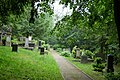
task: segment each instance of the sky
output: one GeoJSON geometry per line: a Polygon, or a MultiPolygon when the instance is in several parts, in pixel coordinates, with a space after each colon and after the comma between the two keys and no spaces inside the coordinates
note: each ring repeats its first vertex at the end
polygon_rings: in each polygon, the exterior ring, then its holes
{"type": "MultiPolygon", "coordinates": [[[[65,5],[61,4],[59,4],[60,0],[54,0],[56,1],[52,4],[49,3],[50,7],[53,8],[54,13],[53,17],[54,19],[54,23],[55,23],[62,19],[63,18],[65,17],[63,16],[70,15],[72,14],[72,9],[70,9],[70,5],[69,4],[66,8],[65,5]]],[[[42,1],[40,0],[40,2],[36,2],[35,5],[36,9],[37,8],[37,4],[41,2],[42,1]]],[[[42,8],[40,7],[39,6],[38,12],[41,13],[40,9],[42,8]]]]}
{"type": "Polygon", "coordinates": [[[56,0],[54,4],[53,2],[54,12],[54,17],[55,23],[60,20],[66,15],[71,15],[72,13],[72,8],[71,10],[69,6],[70,6],[69,4],[66,8],[65,5],[59,4],[60,0],[56,0]]]}

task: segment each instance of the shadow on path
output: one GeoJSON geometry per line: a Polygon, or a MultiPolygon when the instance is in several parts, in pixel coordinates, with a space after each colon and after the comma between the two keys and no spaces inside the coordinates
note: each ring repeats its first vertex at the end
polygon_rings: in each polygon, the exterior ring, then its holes
{"type": "Polygon", "coordinates": [[[51,50],[50,49],[51,53],[58,65],[62,75],[64,79],[65,80],[93,80],[91,78],[86,75],[81,71],[74,66],[61,56],[58,54],[57,53],[57,52],[52,49],[51,50]]]}

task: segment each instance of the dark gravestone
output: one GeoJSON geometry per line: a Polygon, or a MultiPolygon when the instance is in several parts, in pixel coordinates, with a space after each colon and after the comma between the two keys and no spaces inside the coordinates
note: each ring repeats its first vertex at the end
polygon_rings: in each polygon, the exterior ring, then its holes
{"type": "Polygon", "coordinates": [[[87,63],[88,61],[87,57],[88,56],[84,55],[82,56],[81,57],[81,63],[87,63]]]}
{"type": "Polygon", "coordinates": [[[43,55],[44,55],[44,48],[42,46],[40,49],[40,54],[43,55]]]}
{"type": "Polygon", "coordinates": [[[17,44],[12,44],[12,51],[17,52],[18,46],[17,44]]]}
{"type": "Polygon", "coordinates": [[[42,43],[39,39],[38,45],[38,49],[41,49],[42,43]]]}
{"type": "Polygon", "coordinates": [[[2,45],[5,46],[6,46],[6,40],[2,40],[2,45]]]}
{"type": "Polygon", "coordinates": [[[113,65],[113,55],[112,54],[108,54],[107,57],[107,72],[114,72],[113,65]]]}

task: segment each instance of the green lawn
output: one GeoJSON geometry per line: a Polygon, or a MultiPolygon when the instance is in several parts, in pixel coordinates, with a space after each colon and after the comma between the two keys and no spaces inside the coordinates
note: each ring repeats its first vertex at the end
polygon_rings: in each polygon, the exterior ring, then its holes
{"type": "MultiPolygon", "coordinates": [[[[85,63],[85,64],[78,62],[72,60],[76,60],[74,58],[70,57],[65,57],[67,60],[73,64],[78,68],[88,75],[95,80],[105,80],[105,76],[104,76],[106,72],[105,68],[103,71],[103,73],[99,72],[93,71],[93,67],[92,66],[93,62],[85,63]]],[[[114,69],[115,73],[118,72],[120,72],[120,66],[119,68],[120,64],[116,65],[114,65],[114,69]]]]}
{"type": "Polygon", "coordinates": [[[72,60],[76,60],[74,58],[70,57],[64,57],[78,68],[88,75],[89,76],[95,80],[105,80],[104,75],[103,76],[101,72],[99,72],[93,71],[92,63],[91,62],[89,63],[83,63],[85,64],[78,62],[72,60]]]}
{"type": "Polygon", "coordinates": [[[35,50],[33,51],[31,51],[19,48],[18,52],[12,52],[10,47],[8,47],[0,46],[0,80],[63,80],[62,76],[61,75],[58,67],[52,56],[50,54],[46,55],[39,55],[39,52],[35,50]]]}

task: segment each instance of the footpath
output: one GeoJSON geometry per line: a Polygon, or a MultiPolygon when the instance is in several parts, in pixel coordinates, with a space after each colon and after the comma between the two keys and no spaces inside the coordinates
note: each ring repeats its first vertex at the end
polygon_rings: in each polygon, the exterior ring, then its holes
{"type": "Polygon", "coordinates": [[[51,53],[58,65],[62,75],[64,79],[65,80],[92,80],[92,79],[81,71],[69,62],[64,58],[57,53],[57,52],[52,49],[51,50],[50,49],[51,53]]]}

